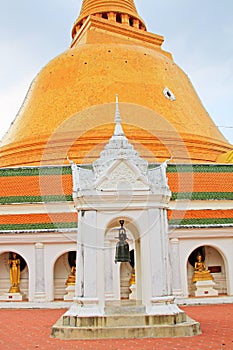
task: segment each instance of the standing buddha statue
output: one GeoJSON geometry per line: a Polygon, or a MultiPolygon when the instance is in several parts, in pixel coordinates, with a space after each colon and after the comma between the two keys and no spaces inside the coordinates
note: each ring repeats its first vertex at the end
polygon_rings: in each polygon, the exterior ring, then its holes
{"type": "Polygon", "coordinates": [[[20,259],[17,258],[17,254],[15,253],[13,253],[11,258],[8,261],[8,263],[10,267],[10,278],[11,286],[9,290],[9,293],[20,293],[19,285],[20,281],[20,259]]]}

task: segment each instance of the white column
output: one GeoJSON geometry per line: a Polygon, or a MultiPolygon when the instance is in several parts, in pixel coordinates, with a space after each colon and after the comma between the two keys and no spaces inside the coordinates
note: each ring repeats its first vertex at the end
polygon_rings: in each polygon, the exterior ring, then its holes
{"type": "Polygon", "coordinates": [[[112,252],[113,249],[112,248],[113,245],[111,240],[107,240],[106,242],[105,240],[105,255],[104,253],[105,261],[105,265],[104,263],[105,269],[105,298],[107,299],[111,299],[116,298],[116,293],[114,293],[114,275],[113,271],[114,263],[113,264],[114,258],[112,252]]]}
{"type": "Polygon", "coordinates": [[[98,247],[97,234],[96,211],[86,211],[84,219],[85,225],[82,226],[84,238],[83,236],[84,247],[83,245],[84,251],[84,294],[85,298],[93,299],[97,297],[97,252],[100,247],[98,247]]]}
{"type": "Polygon", "coordinates": [[[105,304],[105,258],[104,254],[105,250],[104,246],[105,234],[105,227],[103,227],[103,223],[102,218],[99,212],[95,212],[96,218],[95,216],[96,220],[95,225],[96,229],[93,233],[95,232],[96,238],[96,268],[95,273],[96,273],[95,277],[96,281],[96,294],[98,301],[98,306],[100,314],[102,315],[104,314],[105,304]]]}
{"type": "Polygon", "coordinates": [[[36,243],[35,246],[35,286],[34,301],[39,302],[44,302],[46,299],[45,287],[44,262],[44,244],[42,243],[36,243]]]}
{"type": "Polygon", "coordinates": [[[222,250],[225,254],[225,259],[223,260],[225,265],[226,274],[227,290],[227,294],[229,295],[233,295],[233,277],[232,279],[233,273],[233,248],[232,244],[226,244],[226,245],[222,250]]]}
{"type": "Polygon", "coordinates": [[[142,275],[141,252],[142,254],[140,247],[141,247],[141,243],[139,239],[138,239],[136,240],[135,241],[135,260],[136,284],[136,300],[142,300],[142,275]]]}
{"type": "Polygon", "coordinates": [[[95,316],[102,315],[104,311],[104,240],[102,236],[102,232],[99,231],[97,223],[97,215],[96,211],[80,211],[78,217],[77,251],[78,260],[76,272],[76,279],[74,303],[66,314],[67,315],[72,315],[95,316]]]}
{"type": "Polygon", "coordinates": [[[79,210],[78,215],[78,219],[77,240],[77,246],[76,257],[77,255],[76,264],[76,278],[75,291],[75,295],[74,300],[78,300],[78,298],[80,298],[84,296],[84,258],[83,239],[83,235],[82,231],[83,231],[82,227],[83,223],[82,221],[82,217],[84,214],[84,212],[79,210]]]}
{"type": "Polygon", "coordinates": [[[168,262],[167,242],[166,230],[164,226],[163,213],[162,209],[154,209],[148,210],[149,222],[148,229],[148,233],[150,237],[150,256],[151,260],[152,280],[152,293],[151,297],[153,298],[167,295],[169,294],[168,279],[168,270],[167,266],[168,262]]]}
{"type": "Polygon", "coordinates": [[[160,221],[161,233],[161,237],[163,248],[163,261],[165,274],[164,277],[164,287],[165,295],[171,296],[172,292],[172,274],[170,261],[169,250],[169,240],[168,227],[167,210],[165,209],[160,209],[160,221]]]}
{"type": "Polygon", "coordinates": [[[142,227],[140,231],[140,253],[137,257],[136,263],[137,273],[141,278],[140,284],[141,292],[142,302],[146,307],[147,312],[151,307],[152,288],[152,278],[155,276],[152,276],[151,255],[150,238],[150,234],[148,230],[148,216],[145,212],[140,216],[141,224],[142,222],[142,227]],[[138,261],[140,258],[140,267],[138,270],[138,261]]]}
{"type": "Polygon", "coordinates": [[[173,295],[178,296],[182,295],[181,281],[180,270],[180,257],[179,244],[179,240],[180,239],[174,238],[170,240],[170,247],[172,266],[172,285],[173,295]]]}
{"type": "Polygon", "coordinates": [[[152,209],[148,210],[148,224],[149,246],[149,250],[148,254],[150,259],[151,268],[151,292],[150,305],[146,309],[148,314],[172,314],[180,311],[176,304],[174,302],[175,297],[170,294],[172,294],[171,285],[171,271],[169,259],[169,251],[168,228],[166,210],[167,209],[159,208],[157,209],[152,209]]]}

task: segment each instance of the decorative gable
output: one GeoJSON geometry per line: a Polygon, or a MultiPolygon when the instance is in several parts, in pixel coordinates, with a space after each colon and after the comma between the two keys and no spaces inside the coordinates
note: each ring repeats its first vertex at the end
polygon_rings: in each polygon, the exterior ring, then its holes
{"type": "Polygon", "coordinates": [[[116,160],[107,170],[107,171],[103,173],[101,177],[98,178],[96,184],[95,189],[103,191],[115,191],[138,190],[149,190],[149,184],[146,176],[144,176],[134,164],[127,160],[116,160]]]}

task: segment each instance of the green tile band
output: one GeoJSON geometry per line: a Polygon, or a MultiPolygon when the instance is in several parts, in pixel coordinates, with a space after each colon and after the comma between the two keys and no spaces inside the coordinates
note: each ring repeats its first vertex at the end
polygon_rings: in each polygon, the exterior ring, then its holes
{"type": "Polygon", "coordinates": [[[173,192],[172,195],[171,200],[216,200],[233,200],[233,192],[173,192]]]}
{"type": "Polygon", "coordinates": [[[71,202],[73,201],[72,195],[47,195],[43,196],[16,196],[0,197],[0,204],[27,203],[38,203],[57,202],[62,202],[66,201],[71,202]]]}
{"type": "Polygon", "coordinates": [[[196,218],[194,219],[170,219],[169,221],[169,225],[174,226],[197,226],[216,225],[233,224],[233,218],[202,218],[200,219],[196,218]]]}
{"type": "Polygon", "coordinates": [[[6,168],[0,169],[0,177],[7,177],[26,176],[33,176],[54,175],[70,175],[72,174],[72,170],[70,166],[57,166],[53,167],[35,167],[15,168],[6,168]]]}
{"type": "Polygon", "coordinates": [[[204,173],[233,173],[233,164],[225,165],[227,164],[221,165],[218,164],[214,165],[210,165],[204,164],[206,165],[190,164],[180,164],[182,165],[176,164],[168,164],[167,169],[167,173],[182,173],[186,172],[191,173],[189,172],[204,173]]]}
{"type": "Polygon", "coordinates": [[[31,230],[50,229],[62,229],[77,228],[77,222],[59,222],[55,223],[43,223],[23,224],[4,224],[0,225],[0,231],[20,231],[26,230],[24,231],[31,230]]]}

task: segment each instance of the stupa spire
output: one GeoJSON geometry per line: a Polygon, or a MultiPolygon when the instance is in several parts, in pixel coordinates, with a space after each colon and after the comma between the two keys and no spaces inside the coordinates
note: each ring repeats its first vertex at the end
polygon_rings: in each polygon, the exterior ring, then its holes
{"type": "Polygon", "coordinates": [[[106,19],[112,22],[116,22],[143,30],[147,30],[145,24],[138,14],[133,0],[83,0],[81,9],[80,14],[73,27],[72,32],[72,36],[73,38],[82,26],[88,16],[93,15],[97,17],[106,19]]]}

